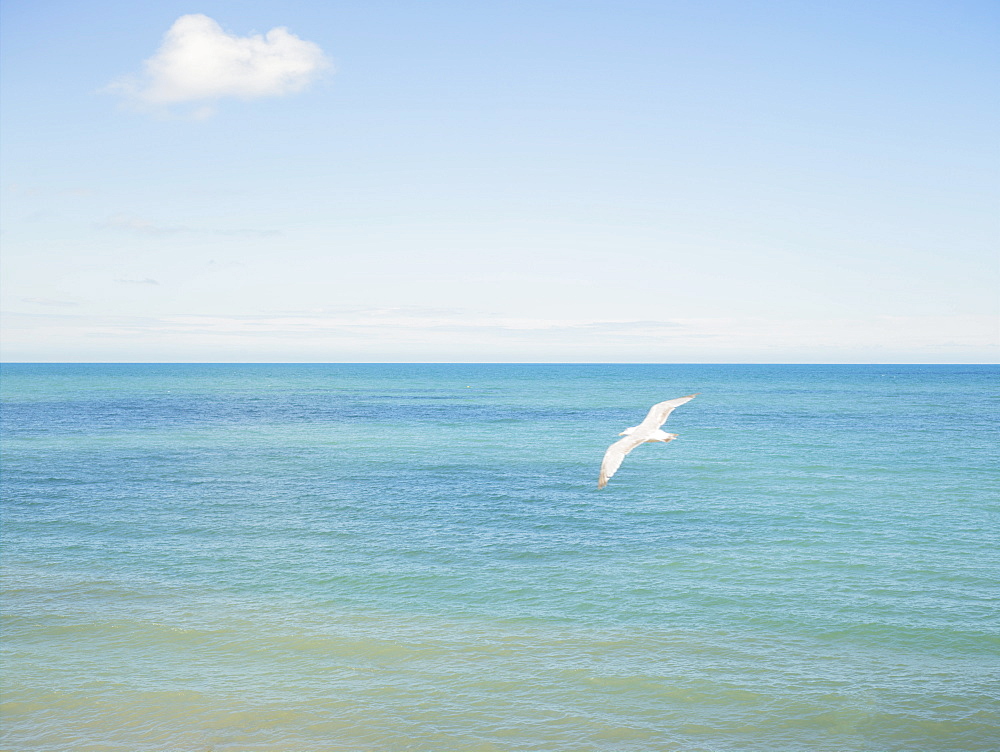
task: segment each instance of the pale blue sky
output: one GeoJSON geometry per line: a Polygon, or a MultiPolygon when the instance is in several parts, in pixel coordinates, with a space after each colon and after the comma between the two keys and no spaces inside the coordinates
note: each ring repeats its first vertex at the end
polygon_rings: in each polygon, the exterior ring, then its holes
{"type": "Polygon", "coordinates": [[[126,361],[989,362],[997,357],[1000,6],[993,2],[554,2],[119,2],[7,1],[3,10],[3,356],[8,360],[126,361]],[[209,86],[207,98],[176,102],[139,75],[176,20],[192,13],[210,17],[235,38],[286,27],[297,50],[325,59],[291,83],[242,100],[210,71],[187,87],[209,86]]]}

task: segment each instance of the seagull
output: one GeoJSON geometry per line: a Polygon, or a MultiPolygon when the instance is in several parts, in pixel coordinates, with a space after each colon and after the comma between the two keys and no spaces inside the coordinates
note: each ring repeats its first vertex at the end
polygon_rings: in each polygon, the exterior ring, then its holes
{"type": "Polygon", "coordinates": [[[648,442],[669,442],[677,438],[679,434],[667,433],[660,429],[675,408],[692,400],[698,393],[654,404],[641,423],[634,427],[627,428],[618,435],[626,437],[610,445],[605,454],[601,466],[597,489],[603,489],[621,465],[626,455],[640,444],[648,442]]]}

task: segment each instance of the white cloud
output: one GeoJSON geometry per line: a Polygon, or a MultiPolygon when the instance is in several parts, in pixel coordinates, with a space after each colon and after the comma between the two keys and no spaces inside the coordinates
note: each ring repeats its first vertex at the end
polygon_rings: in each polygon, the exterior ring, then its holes
{"type": "MultiPolygon", "coordinates": [[[[266,33],[240,37],[225,32],[216,21],[202,14],[192,14],[179,17],[166,34],[159,50],[145,62],[142,75],[124,77],[111,85],[108,89],[122,94],[137,104],[163,106],[193,102],[210,102],[224,98],[253,99],[299,92],[332,64],[317,44],[301,39],[281,26],[266,33]]],[[[210,113],[210,108],[201,107],[195,114],[200,117],[210,113]]]]}

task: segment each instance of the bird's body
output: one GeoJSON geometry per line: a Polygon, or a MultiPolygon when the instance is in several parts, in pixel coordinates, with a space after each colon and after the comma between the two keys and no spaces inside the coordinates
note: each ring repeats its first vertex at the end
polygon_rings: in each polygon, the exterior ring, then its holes
{"type": "Polygon", "coordinates": [[[643,421],[638,425],[624,430],[620,435],[626,437],[611,444],[606,451],[601,466],[598,484],[599,489],[604,488],[609,480],[616,472],[627,454],[642,443],[651,442],[659,442],[666,443],[675,439],[678,435],[662,431],[661,427],[675,408],[693,399],[697,394],[687,396],[658,403],[652,407],[643,421]]]}

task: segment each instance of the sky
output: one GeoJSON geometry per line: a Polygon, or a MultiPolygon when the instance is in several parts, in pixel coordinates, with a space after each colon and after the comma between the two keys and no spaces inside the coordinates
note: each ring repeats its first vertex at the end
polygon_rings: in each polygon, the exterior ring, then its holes
{"type": "Polygon", "coordinates": [[[990,0],[845,0],[833,4],[804,0],[457,0],[107,1],[5,0],[0,17],[1,354],[5,361],[130,362],[605,362],[983,363],[1000,355],[1000,5],[990,0]]]}

